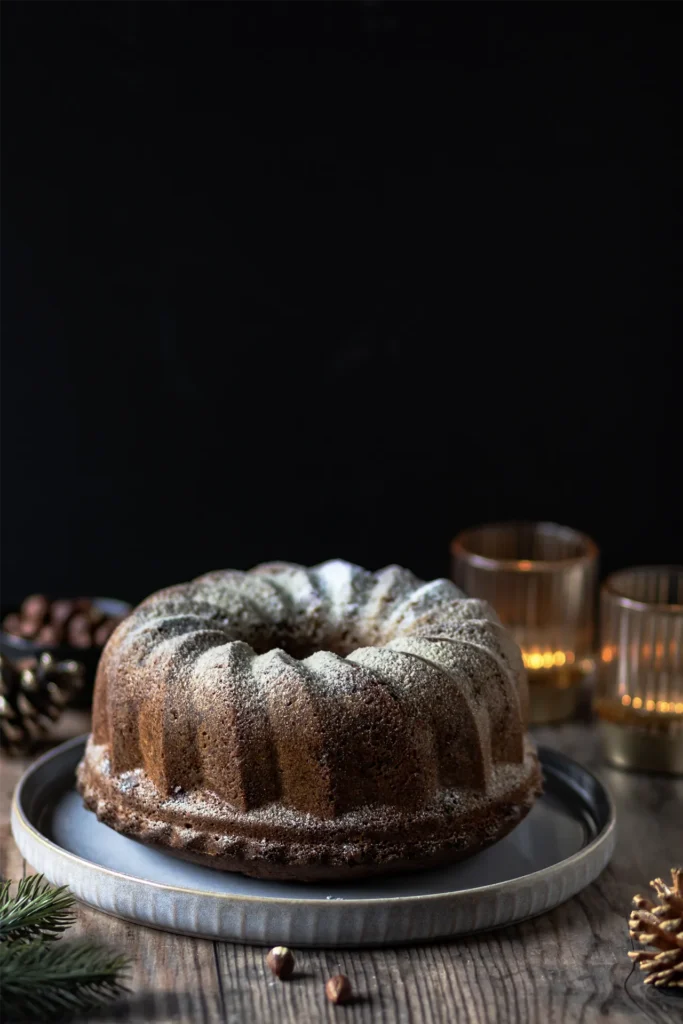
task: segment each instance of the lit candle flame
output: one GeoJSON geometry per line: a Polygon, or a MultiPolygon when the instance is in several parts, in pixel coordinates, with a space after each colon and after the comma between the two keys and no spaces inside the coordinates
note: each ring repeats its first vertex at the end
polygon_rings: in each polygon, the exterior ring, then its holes
{"type": "Polygon", "coordinates": [[[670,713],[683,714],[683,702],[679,702],[660,700],[656,701],[649,699],[644,702],[642,698],[638,697],[632,697],[628,694],[623,694],[621,698],[621,704],[625,707],[632,707],[637,710],[645,707],[645,711],[655,711],[659,713],[668,714],[670,713]]]}
{"type": "Polygon", "coordinates": [[[547,651],[543,652],[535,651],[528,652],[523,650],[522,654],[523,662],[526,668],[533,669],[548,669],[554,667],[560,667],[566,664],[572,664],[575,659],[573,652],[560,651],[547,651]]]}

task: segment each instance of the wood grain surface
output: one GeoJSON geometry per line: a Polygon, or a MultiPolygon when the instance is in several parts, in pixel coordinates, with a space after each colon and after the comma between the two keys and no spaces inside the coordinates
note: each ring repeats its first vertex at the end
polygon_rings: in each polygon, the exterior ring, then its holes
{"type": "MultiPolygon", "coordinates": [[[[667,1024],[683,1021],[683,998],[647,989],[626,956],[630,945],[626,922],[633,893],[646,890],[649,880],[683,861],[683,780],[619,772],[601,765],[594,728],[585,722],[535,730],[538,741],[561,750],[594,770],[610,788],[618,808],[618,841],[612,862],[599,879],[571,901],[535,920],[475,937],[422,946],[368,951],[298,951],[294,979],[285,983],[274,980],[266,968],[264,949],[181,937],[122,922],[81,906],[75,932],[129,953],[133,961],[130,997],[86,1019],[101,1022],[200,1024],[256,1022],[295,1024],[343,1021],[348,1024],[578,1024],[636,1022],[667,1024]],[[349,976],[356,994],[351,1004],[336,1007],[326,1002],[324,981],[335,972],[349,976]]],[[[12,789],[29,760],[4,758],[0,762],[0,867],[4,876],[17,878],[32,870],[20,857],[8,828],[12,789]]],[[[59,740],[87,731],[87,716],[70,711],[61,721],[59,740]]]]}

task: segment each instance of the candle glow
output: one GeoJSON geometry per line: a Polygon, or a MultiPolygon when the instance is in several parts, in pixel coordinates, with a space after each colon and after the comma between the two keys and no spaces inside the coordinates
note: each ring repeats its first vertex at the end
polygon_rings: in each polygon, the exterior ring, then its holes
{"type": "Polygon", "coordinates": [[[558,650],[541,652],[537,651],[522,651],[522,657],[525,668],[536,670],[574,664],[575,659],[574,652],[558,650]]]}
{"type": "Polygon", "coordinates": [[[632,697],[628,694],[623,694],[621,698],[621,704],[625,707],[632,707],[637,710],[644,706],[646,711],[653,711],[664,714],[683,714],[683,701],[671,701],[647,699],[644,703],[642,698],[638,697],[632,697]]]}

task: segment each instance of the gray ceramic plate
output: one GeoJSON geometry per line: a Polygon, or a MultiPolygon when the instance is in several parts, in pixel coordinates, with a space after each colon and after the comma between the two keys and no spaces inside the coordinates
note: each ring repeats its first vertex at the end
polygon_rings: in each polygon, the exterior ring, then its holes
{"type": "Polygon", "coordinates": [[[110,830],[85,809],[74,787],[74,771],[84,749],[84,736],[56,748],[31,766],[17,787],[12,812],[13,834],[25,859],[55,884],[68,884],[78,899],[110,914],[145,925],[186,934],[250,943],[302,946],[372,946],[431,940],[507,925],[544,912],[571,897],[596,878],[609,861],[616,840],[613,802],[600,782],[585,769],[549,748],[539,750],[545,777],[545,792],[526,819],[495,846],[448,868],[336,885],[264,882],[199,866],[147,848],[110,830]]]}

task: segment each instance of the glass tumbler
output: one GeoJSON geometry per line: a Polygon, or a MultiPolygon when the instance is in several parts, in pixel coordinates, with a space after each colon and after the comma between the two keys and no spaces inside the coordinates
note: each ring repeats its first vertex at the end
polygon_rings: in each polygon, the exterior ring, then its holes
{"type": "Polygon", "coordinates": [[[600,615],[600,664],[595,703],[606,761],[618,767],[683,774],[683,566],[658,566],[627,569],[610,575],[601,588],[600,615]]]}
{"type": "Polygon", "coordinates": [[[479,526],[462,531],[452,542],[452,578],[468,596],[485,599],[492,605],[519,645],[529,678],[531,722],[537,724],[563,720],[572,716],[576,709],[582,680],[594,667],[594,631],[598,549],[589,537],[571,528],[548,522],[509,522],[479,526]]]}

